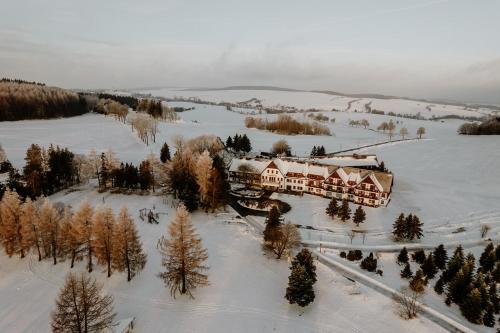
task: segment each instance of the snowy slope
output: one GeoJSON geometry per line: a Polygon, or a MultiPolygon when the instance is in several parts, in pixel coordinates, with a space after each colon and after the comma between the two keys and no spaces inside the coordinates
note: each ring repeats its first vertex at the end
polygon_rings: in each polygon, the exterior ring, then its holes
{"type": "MultiPolygon", "coordinates": [[[[174,213],[170,199],[165,202],[162,197],[144,196],[128,196],[104,194],[105,202],[116,211],[125,203],[133,214],[148,256],[147,267],[132,282],[127,283],[124,275],[115,273],[107,280],[105,273],[96,269],[93,275],[103,283],[106,291],[115,296],[115,307],[118,319],[134,316],[137,320],[137,332],[271,332],[432,332],[443,332],[441,328],[426,319],[420,318],[410,321],[401,320],[394,312],[391,300],[369,289],[361,287],[361,295],[349,295],[352,288],[351,282],[322,265],[318,267],[317,299],[310,307],[303,309],[288,305],[283,296],[289,272],[287,261],[279,262],[264,255],[261,250],[260,240],[249,227],[238,222],[233,213],[206,214],[197,212],[192,219],[209,253],[209,275],[210,285],[196,290],[194,300],[184,297],[173,299],[156,274],[161,270],[160,258],[156,249],[157,240],[166,230],[166,225],[174,213]],[[159,225],[150,225],[138,219],[138,209],[153,206],[162,213],[159,225]]],[[[49,332],[49,316],[59,289],[69,268],[68,261],[54,266],[49,261],[40,263],[32,259],[20,260],[16,258],[8,259],[3,253],[0,257],[0,332],[49,332]]],[[[84,198],[88,198],[93,205],[101,204],[103,195],[91,190],[85,190],[54,195],[51,199],[76,206],[84,198]]],[[[75,270],[83,269],[81,263],[75,270]]]]}

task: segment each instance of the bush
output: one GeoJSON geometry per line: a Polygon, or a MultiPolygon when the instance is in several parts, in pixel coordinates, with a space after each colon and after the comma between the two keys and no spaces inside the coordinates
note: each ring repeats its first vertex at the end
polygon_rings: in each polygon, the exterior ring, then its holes
{"type": "Polygon", "coordinates": [[[361,261],[360,266],[361,268],[370,272],[375,272],[377,268],[377,258],[376,260],[373,256],[373,253],[370,252],[369,256],[366,257],[366,258],[361,261]]]}
{"type": "Polygon", "coordinates": [[[347,255],[347,259],[351,261],[355,261],[363,259],[362,258],[362,252],[359,250],[350,250],[347,255]]]}
{"type": "Polygon", "coordinates": [[[341,251],[340,253],[340,257],[345,259],[346,257],[346,252],[345,251],[341,251]]]}
{"type": "Polygon", "coordinates": [[[271,121],[264,120],[260,118],[250,117],[245,118],[245,126],[248,128],[255,128],[269,131],[280,134],[286,134],[323,135],[331,135],[330,129],[326,126],[315,122],[311,123],[305,122],[301,122],[288,115],[279,115],[277,120],[271,121]]]}

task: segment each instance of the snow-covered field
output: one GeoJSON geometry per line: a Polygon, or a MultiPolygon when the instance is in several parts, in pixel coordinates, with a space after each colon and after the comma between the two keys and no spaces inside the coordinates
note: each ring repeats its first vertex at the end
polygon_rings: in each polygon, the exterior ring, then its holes
{"type": "MultiPolygon", "coordinates": [[[[318,265],[318,282],[315,287],[317,297],[314,303],[305,309],[289,305],[283,297],[289,272],[288,263],[265,256],[262,252],[260,238],[232,212],[213,214],[196,213],[193,217],[194,225],[201,236],[209,254],[209,275],[210,285],[194,291],[195,300],[179,296],[174,300],[156,275],[161,270],[160,257],[156,249],[157,239],[166,232],[166,226],[174,214],[170,199],[165,200],[158,196],[131,196],[99,194],[93,190],[85,188],[79,191],[54,195],[51,199],[75,206],[85,197],[94,205],[102,204],[102,200],[116,211],[123,205],[127,205],[133,215],[148,257],[148,262],[144,271],[128,284],[123,274],[115,273],[109,279],[97,268],[93,274],[104,286],[106,291],[114,296],[117,319],[135,316],[137,321],[136,332],[143,332],[312,332],[443,332],[440,327],[424,318],[408,321],[401,320],[395,312],[391,300],[370,289],[361,286],[359,295],[351,295],[353,287],[350,281],[322,265],[318,265]],[[154,205],[160,214],[160,224],[152,225],[141,221],[138,217],[140,208],[146,207],[150,208],[154,205]]],[[[48,261],[39,263],[33,257],[22,260],[15,258],[8,259],[3,253],[0,258],[0,332],[48,332],[54,301],[69,269],[69,263],[65,262],[54,266],[48,261]]],[[[74,270],[81,270],[83,265],[79,264],[74,270]]]]}
{"type": "Polygon", "coordinates": [[[253,98],[259,99],[264,107],[274,107],[285,106],[294,107],[300,109],[308,109],[313,108],[326,111],[334,109],[342,111],[355,112],[364,112],[367,104],[373,109],[384,111],[385,113],[392,112],[396,114],[402,114],[415,115],[419,112],[423,118],[428,118],[452,115],[471,117],[480,117],[486,114],[490,114],[491,110],[482,108],[474,109],[462,106],[458,106],[427,102],[402,99],[397,99],[357,98],[314,92],[262,90],[191,90],[175,88],[162,88],[158,89],[141,91],[141,93],[146,93],[155,96],[160,96],[172,98],[177,97],[182,97],[186,98],[195,97],[204,101],[217,102],[229,102],[234,103],[247,101],[253,98]]]}
{"type": "MultiPolygon", "coordinates": [[[[367,220],[359,229],[366,232],[365,245],[374,246],[391,245],[390,232],[394,220],[400,212],[417,214],[424,223],[425,236],[421,243],[432,244],[479,240],[481,224],[491,228],[487,236],[499,241],[500,215],[500,136],[465,137],[457,135],[456,130],[461,122],[456,120],[438,122],[406,119],[352,112],[322,112],[327,116],[336,118],[336,123],[327,123],[335,136],[285,136],[243,127],[245,115],[227,111],[224,107],[185,103],[171,103],[180,106],[195,106],[194,110],[180,113],[182,120],[177,123],[161,123],[156,143],[146,146],[131,130],[130,126],[100,115],[90,114],[67,119],[5,122],[0,122],[0,143],[15,166],[23,167],[26,148],[33,142],[46,147],[51,143],[66,147],[76,153],[86,153],[94,147],[97,151],[113,149],[120,160],[138,163],[151,152],[158,153],[163,142],[173,143],[173,137],[179,134],[189,138],[204,134],[214,134],[224,139],[230,135],[246,133],[250,137],[254,151],[268,151],[273,142],[285,137],[296,155],[307,156],[314,145],[323,145],[327,152],[387,141],[387,136],[371,129],[355,128],[348,126],[349,120],[368,119],[373,128],[390,119],[407,128],[413,138],[418,127],[425,126],[427,133],[422,140],[392,143],[361,150],[367,153],[375,153],[395,175],[391,202],[387,208],[366,208],[367,220]]],[[[172,214],[171,202],[163,203],[162,197],[145,197],[110,195],[105,200],[116,210],[125,203],[137,217],[139,208],[155,206],[164,213],[160,225],[149,225],[137,220],[141,236],[148,253],[148,264],[145,271],[129,284],[118,274],[107,280],[102,273],[95,273],[115,297],[118,319],[137,316],[138,332],[159,332],[167,330],[183,332],[213,331],[354,332],[439,332],[441,328],[423,318],[407,322],[398,319],[388,298],[363,287],[361,295],[350,295],[350,281],[323,266],[319,266],[319,281],[316,286],[317,298],[313,305],[302,311],[288,305],[283,297],[288,274],[287,263],[265,257],[261,252],[259,237],[246,226],[235,222],[233,213],[213,215],[195,213],[194,220],[208,250],[211,285],[196,291],[196,300],[172,299],[156,275],[160,269],[156,243],[172,214]]],[[[0,257],[0,332],[33,332],[48,331],[49,314],[69,263],[53,267],[50,263],[6,258],[2,253],[0,257]]],[[[344,224],[328,219],[324,213],[327,199],[309,195],[301,197],[280,194],[276,197],[291,204],[292,210],[284,216],[288,220],[324,231],[303,230],[303,239],[350,244],[347,232],[355,227],[352,222],[344,224]]],[[[346,102],[329,95],[321,94],[265,91],[269,105],[281,104],[330,109],[346,102]]],[[[102,203],[102,195],[88,189],[74,192],[56,194],[53,199],[76,205],[86,196],[95,204],[102,203]]],[[[241,96],[241,92],[228,91],[226,97],[212,91],[198,97],[214,100],[240,101],[257,96],[241,96]]],[[[417,109],[402,103],[393,105],[403,114],[417,109]]],[[[363,239],[356,235],[353,245],[362,245],[363,239]]],[[[276,116],[258,115],[270,119],[276,116]]]]}

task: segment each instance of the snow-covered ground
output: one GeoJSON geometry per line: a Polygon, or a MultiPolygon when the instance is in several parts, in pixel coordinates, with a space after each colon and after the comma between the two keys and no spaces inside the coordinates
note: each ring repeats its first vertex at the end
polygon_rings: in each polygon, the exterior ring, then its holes
{"type": "MultiPolygon", "coordinates": [[[[158,153],[163,142],[173,143],[173,137],[178,134],[188,138],[204,134],[215,134],[223,139],[236,133],[248,135],[256,152],[269,150],[273,142],[285,137],[296,155],[307,156],[314,145],[323,145],[329,152],[387,141],[387,136],[373,130],[383,121],[394,120],[399,128],[405,125],[413,138],[418,127],[425,126],[427,133],[422,140],[390,143],[360,151],[366,153],[375,153],[395,175],[392,199],[387,208],[367,208],[367,221],[358,228],[367,234],[364,240],[367,246],[392,246],[390,231],[394,220],[400,212],[417,214],[424,223],[425,236],[421,243],[434,244],[479,240],[481,225],[490,226],[487,236],[498,241],[500,221],[500,136],[458,136],[456,130],[461,122],[456,120],[438,122],[406,119],[352,112],[323,112],[327,116],[336,118],[336,123],[327,123],[335,136],[294,136],[280,135],[244,127],[244,115],[229,111],[222,107],[187,103],[171,103],[175,106],[195,106],[194,110],[180,113],[182,120],[177,123],[161,123],[156,143],[146,146],[127,125],[101,115],[91,114],[66,119],[5,122],[0,122],[0,143],[15,166],[23,167],[26,148],[33,142],[46,147],[51,143],[66,147],[76,153],[86,153],[93,148],[100,150],[113,149],[120,160],[138,163],[151,152],[158,153]],[[349,127],[348,121],[369,119],[371,129],[349,127]]],[[[120,273],[107,280],[101,272],[95,273],[115,297],[118,319],[134,316],[138,318],[138,332],[179,331],[220,331],[341,332],[404,331],[415,332],[440,331],[439,327],[423,319],[404,322],[396,317],[391,300],[363,287],[361,296],[349,295],[351,287],[346,279],[323,266],[319,266],[318,299],[303,312],[288,305],[282,298],[288,275],[287,263],[265,257],[261,252],[259,238],[245,225],[229,223],[237,221],[230,214],[208,215],[196,212],[194,221],[210,254],[210,286],[195,291],[196,300],[172,299],[156,275],[160,269],[156,243],[172,213],[171,203],[163,204],[162,198],[112,195],[105,200],[116,210],[125,203],[137,217],[139,208],[155,206],[169,215],[161,215],[161,225],[150,225],[137,221],[149,258],[147,269],[128,285],[120,273]]],[[[49,314],[68,267],[68,262],[54,267],[49,263],[7,258],[0,254],[0,332],[36,332],[48,330],[49,314]]],[[[276,197],[292,205],[292,210],[284,216],[289,221],[323,230],[303,230],[303,239],[350,244],[348,233],[355,226],[350,222],[345,224],[328,219],[324,212],[328,200],[307,194],[301,197],[277,193],[276,197]]],[[[329,95],[306,96],[301,93],[269,92],[270,103],[288,105],[287,101],[297,98],[297,106],[318,107],[323,103],[327,111],[339,102],[329,95]]],[[[95,204],[102,203],[102,195],[90,190],[56,194],[53,199],[76,205],[86,196],[95,204]]],[[[400,113],[411,112],[411,107],[400,104],[400,113]]],[[[359,235],[352,240],[354,245],[364,244],[359,235]]],[[[274,115],[257,115],[271,120],[274,115]]],[[[208,96],[217,97],[214,92],[206,92],[208,96]]]]}
{"type": "MultiPolygon", "coordinates": [[[[400,272],[404,267],[397,264],[396,260],[398,253],[375,253],[378,258],[377,267],[383,271],[383,276],[382,276],[362,270],[359,266],[360,261],[352,262],[346,259],[342,259],[339,255],[340,251],[332,250],[322,250],[324,254],[333,260],[338,261],[363,274],[367,275],[371,278],[376,280],[396,290],[408,286],[408,280],[400,277],[400,272]]],[[[457,305],[453,304],[449,307],[444,303],[445,295],[438,295],[434,290],[434,286],[442,271],[439,271],[437,275],[429,281],[424,295],[422,299],[423,303],[432,308],[446,315],[455,321],[477,332],[494,332],[495,329],[480,325],[476,325],[469,322],[462,316],[457,305]]],[[[467,253],[473,253],[477,259],[481,254],[485,246],[468,248],[463,252],[467,253]]],[[[410,259],[411,270],[414,274],[421,267],[410,259]]],[[[455,248],[448,250],[450,258],[455,248]]],[[[366,251],[363,255],[365,257],[370,253],[366,251]]]]}
{"type": "Polygon", "coordinates": [[[175,88],[162,88],[158,89],[141,91],[143,93],[171,98],[178,97],[182,97],[186,98],[195,97],[204,101],[217,102],[229,102],[234,103],[247,101],[253,98],[259,99],[264,107],[276,107],[283,106],[294,107],[298,109],[309,109],[313,108],[328,111],[334,109],[342,111],[355,112],[364,112],[367,104],[373,109],[384,111],[385,113],[392,112],[396,114],[411,115],[416,115],[420,113],[422,117],[427,118],[437,117],[451,115],[470,117],[480,117],[486,114],[490,114],[492,110],[484,108],[474,109],[467,107],[401,99],[396,98],[392,99],[360,98],[341,96],[315,92],[260,90],[191,90],[175,88]]]}
{"type": "MultiPolygon", "coordinates": [[[[102,204],[103,199],[116,213],[122,205],[127,205],[133,215],[148,257],[148,262],[144,271],[127,284],[124,274],[115,273],[108,279],[102,270],[96,269],[93,275],[103,284],[106,291],[114,296],[117,319],[136,317],[136,332],[271,332],[439,332],[443,332],[442,328],[424,318],[408,321],[399,318],[390,299],[370,289],[360,286],[360,295],[351,295],[353,288],[352,283],[342,276],[319,264],[315,303],[304,309],[289,305],[284,298],[289,270],[287,260],[278,261],[262,254],[260,237],[230,211],[217,214],[194,213],[193,221],[209,254],[209,275],[210,285],[194,291],[195,300],[179,296],[174,300],[156,275],[161,270],[160,257],[156,249],[158,238],[166,232],[166,225],[174,215],[171,200],[156,196],[133,196],[99,194],[94,190],[84,188],[80,191],[62,192],[50,198],[76,207],[85,197],[94,205],[102,204]],[[154,206],[160,214],[160,225],[151,225],[138,219],[139,209],[154,206]]],[[[54,301],[69,269],[69,262],[64,262],[54,266],[48,261],[39,263],[33,258],[7,258],[2,252],[0,259],[0,332],[49,332],[50,313],[54,306],[54,301]]],[[[84,264],[80,263],[74,270],[81,270],[84,264]]]]}

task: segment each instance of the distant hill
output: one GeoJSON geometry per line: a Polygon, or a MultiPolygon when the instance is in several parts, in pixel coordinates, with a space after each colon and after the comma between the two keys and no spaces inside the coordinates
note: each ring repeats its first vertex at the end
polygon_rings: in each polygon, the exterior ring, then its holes
{"type": "Polygon", "coordinates": [[[431,99],[415,98],[369,93],[344,93],[336,91],[324,90],[308,90],[294,89],[272,86],[254,86],[250,85],[246,86],[242,85],[243,86],[233,86],[214,88],[186,88],[181,90],[186,91],[211,91],[234,90],[257,90],[274,91],[297,92],[309,92],[340,96],[354,98],[392,99],[400,99],[421,102],[442,104],[466,107],[481,108],[479,107],[500,111],[500,106],[487,104],[469,103],[459,102],[450,100],[438,99],[431,99]]]}
{"type": "Polygon", "coordinates": [[[189,88],[183,89],[181,90],[188,91],[210,91],[231,90],[263,90],[276,91],[297,92],[302,92],[305,90],[299,90],[287,88],[271,86],[227,86],[229,87],[213,88],[189,88]]]}
{"type": "Polygon", "coordinates": [[[85,98],[74,92],[60,88],[47,86],[43,83],[29,82],[20,80],[0,79],[0,121],[11,121],[29,119],[45,119],[76,116],[89,112],[85,98]]]}

